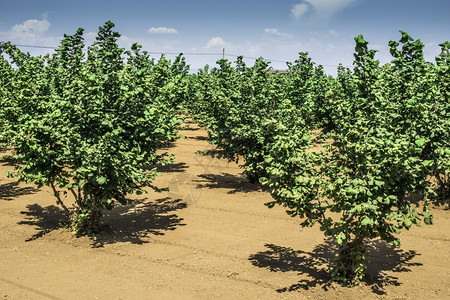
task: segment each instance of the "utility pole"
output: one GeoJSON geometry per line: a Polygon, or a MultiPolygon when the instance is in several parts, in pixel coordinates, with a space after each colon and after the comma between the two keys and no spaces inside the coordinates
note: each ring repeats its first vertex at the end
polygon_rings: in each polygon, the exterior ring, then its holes
{"type": "Polygon", "coordinates": [[[225,48],[223,48],[222,57],[223,60],[225,57],[225,48]]]}

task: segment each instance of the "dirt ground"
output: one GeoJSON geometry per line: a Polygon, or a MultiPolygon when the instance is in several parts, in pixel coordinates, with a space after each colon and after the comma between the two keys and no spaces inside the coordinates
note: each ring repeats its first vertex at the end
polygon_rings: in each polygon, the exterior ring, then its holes
{"type": "Polygon", "coordinates": [[[58,224],[64,220],[62,211],[47,188],[37,189],[31,185],[19,184],[4,175],[5,171],[14,169],[12,163],[4,159],[0,161],[0,299],[308,299],[450,299],[450,211],[445,207],[433,208],[435,225],[415,227],[401,235],[402,247],[394,248],[380,241],[373,241],[368,254],[369,264],[368,275],[364,283],[357,288],[346,288],[330,282],[326,270],[329,259],[335,254],[336,246],[324,237],[317,227],[301,229],[299,219],[289,217],[280,206],[270,209],[262,204],[271,200],[270,195],[259,186],[247,182],[236,164],[195,153],[214,148],[206,142],[206,132],[192,122],[189,129],[182,132],[188,138],[179,140],[167,151],[176,155],[175,165],[162,168],[163,175],[155,182],[158,187],[168,187],[169,191],[159,193],[153,192],[136,199],[135,205],[127,207],[119,207],[104,216],[105,230],[95,238],[78,238],[58,224]]]}

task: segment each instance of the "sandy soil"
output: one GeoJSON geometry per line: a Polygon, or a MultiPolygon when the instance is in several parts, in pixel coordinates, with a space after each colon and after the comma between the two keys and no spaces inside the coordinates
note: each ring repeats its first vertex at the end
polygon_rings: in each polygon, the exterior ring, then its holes
{"type": "Polygon", "coordinates": [[[394,248],[380,241],[373,241],[368,256],[370,264],[366,281],[357,288],[346,288],[330,282],[326,270],[328,261],[334,255],[336,247],[333,242],[325,239],[317,227],[301,229],[299,219],[289,218],[281,207],[269,209],[263,204],[272,198],[257,185],[250,184],[240,175],[241,171],[236,164],[195,153],[213,148],[206,142],[206,132],[191,122],[190,129],[183,132],[188,138],[178,140],[168,151],[176,155],[175,165],[162,168],[163,174],[155,183],[161,188],[168,187],[169,191],[158,193],[153,192],[136,199],[135,205],[117,208],[104,216],[105,231],[95,238],[77,238],[58,224],[64,220],[61,210],[47,188],[37,189],[31,185],[19,184],[4,176],[5,171],[13,169],[12,163],[4,159],[0,160],[0,299],[268,299],[450,299],[450,211],[444,207],[433,209],[435,225],[418,227],[402,233],[402,248],[394,248]]]}

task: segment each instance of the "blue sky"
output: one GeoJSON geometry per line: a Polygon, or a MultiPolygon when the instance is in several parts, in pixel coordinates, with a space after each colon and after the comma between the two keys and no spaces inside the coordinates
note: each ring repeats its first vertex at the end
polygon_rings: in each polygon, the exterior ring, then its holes
{"type": "MultiPolygon", "coordinates": [[[[272,62],[272,66],[277,69],[285,69],[285,61],[294,61],[300,51],[307,51],[315,62],[326,66],[326,72],[333,74],[337,64],[352,65],[354,48],[354,36],[362,33],[369,42],[369,47],[379,50],[377,56],[383,64],[391,60],[387,44],[389,40],[398,40],[400,36],[399,29],[408,32],[411,36],[424,42],[426,59],[432,61],[439,52],[438,44],[450,39],[450,0],[264,0],[192,1],[185,0],[145,1],[129,0],[125,1],[65,0],[0,0],[0,40],[9,40],[16,44],[46,46],[58,46],[64,33],[73,34],[79,26],[85,29],[85,40],[88,45],[94,40],[98,27],[110,19],[122,35],[119,42],[121,46],[128,48],[135,42],[142,44],[145,50],[156,52],[217,53],[217,56],[186,55],[187,61],[194,70],[202,67],[206,64],[213,66],[225,47],[225,54],[245,55],[244,57],[264,57],[272,62]]],[[[50,49],[21,48],[36,55],[47,53],[50,49]]],[[[249,58],[247,63],[252,64],[253,60],[249,58]]]]}

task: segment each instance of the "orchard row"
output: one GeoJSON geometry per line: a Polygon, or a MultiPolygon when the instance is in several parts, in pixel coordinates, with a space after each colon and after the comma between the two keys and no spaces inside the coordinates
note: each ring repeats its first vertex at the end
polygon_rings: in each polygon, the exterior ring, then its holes
{"type": "Polygon", "coordinates": [[[319,225],[324,234],[334,238],[341,247],[340,255],[332,264],[330,272],[333,279],[348,285],[357,285],[362,278],[367,264],[364,255],[366,240],[378,238],[399,246],[399,231],[421,223],[432,224],[432,217],[427,208],[430,198],[447,197],[450,189],[450,127],[449,42],[441,44],[442,51],[434,63],[424,61],[423,43],[402,32],[399,42],[389,41],[393,61],[382,66],[362,36],[355,37],[354,69],[339,67],[337,78],[330,77],[302,51],[295,62],[288,64],[286,73],[273,74],[267,61],[261,58],[248,67],[240,56],[234,63],[220,59],[216,68],[205,67],[196,74],[188,74],[189,68],[181,54],[172,63],[163,56],[156,62],[135,43],[128,52],[116,45],[120,34],[112,30],[114,26],[109,20],[99,31],[96,41],[84,51],[83,30],[79,29],[73,36],[66,35],[53,56],[31,57],[9,43],[1,44],[0,71],[0,141],[13,150],[12,158],[18,162],[18,169],[9,175],[23,181],[51,187],[59,203],[70,215],[72,228],[82,235],[99,231],[101,210],[129,203],[128,196],[134,193],[144,193],[157,175],[157,165],[170,163],[174,158],[156,151],[175,141],[182,122],[180,115],[188,114],[208,130],[208,141],[216,146],[218,156],[240,163],[250,181],[267,185],[273,198],[267,206],[284,205],[289,215],[301,217],[303,226],[319,225]],[[67,207],[62,196],[67,193],[73,195],[74,207],[67,207]]]}
{"type": "Polygon", "coordinates": [[[303,226],[319,225],[324,234],[335,239],[342,247],[339,258],[332,262],[331,275],[333,279],[348,285],[357,285],[363,277],[366,266],[364,255],[366,240],[379,238],[398,246],[400,242],[398,236],[402,229],[408,229],[414,224],[432,224],[432,217],[427,208],[431,197],[448,197],[450,182],[450,97],[449,42],[441,44],[442,52],[435,63],[425,62],[423,55],[424,43],[413,39],[403,31],[399,42],[388,42],[393,59],[391,63],[382,66],[375,58],[376,50],[370,50],[362,36],[355,37],[354,70],[339,67],[336,79],[324,74],[322,67],[314,64],[306,53],[300,53],[298,60],[289,64],[287,74],[268,74],[268,63],[261,58],[248,68],[239,57],[234,68],[226,59],[218,61],[219,67],[199,72],[190,82],[186,107],[192,116],[208,129],[209,141],[217,146],[220,156],[236,161],[243,160],[241,165],[249,180],[267,185],[274,200],[267,204],[270,208],[277,204],[286,207],[288,214],[303,219],[303,226]]]}

